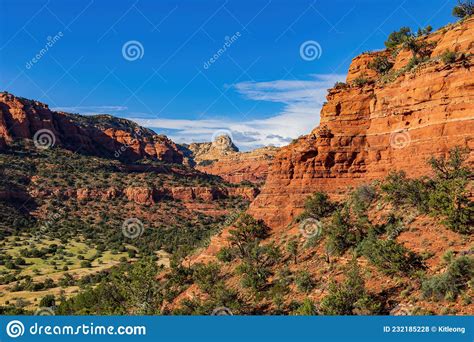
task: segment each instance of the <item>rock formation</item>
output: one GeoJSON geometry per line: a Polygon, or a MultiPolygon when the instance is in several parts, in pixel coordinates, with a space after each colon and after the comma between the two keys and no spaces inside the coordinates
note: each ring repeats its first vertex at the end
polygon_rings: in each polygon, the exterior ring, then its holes
{"type": "Polygon", "coordinates": [[[224,134],[216,137],[213,142],[199,143],[193,143],[189,145],[185,145],[191,152],[191,156],[194,162],[194,163],[198,164],[209,161],[214,161],[219,159],[225,156],[234,154],[240,151],[234,144],[231,138],[228,135],[224,134]]]}
{"type": "Polygon", "coordinates": [[[240,152],[228,135],[220,135],[211,143],[195,143],[181,147],[187,150],[184,154],[195,168],[200,171],[210,174],[220,176],[225,180],[232,183],[239,183],[245,181],[261,184],[265,181],[271,161],[278,150],[276,147],[266,147],[260,148],[247,152],[240,152]]]}
{"type": "Polygon", "coordinates": [[[24,139],[33,140],[36,133],[36,141],[42,144],[57,145],[76,152],[130,161],[146,158],[155,159],[173,163],[181,163],[183,158],[176,145],[165,136],[159,135],[128,120],[113,117],[108,115],[84,116],[52,111],[44,103],[21,98],[5,92],[0,94],[0,149],[4,149],[14,141],[24,139]]]}
{"type": "Polygon", "coordinates": [[[350,67],[346,84],[339,84],[328,92],[327,103],[322,107],[320,125],[307,135],[280,150],[276,155],[261,193],[251,205],[250,213],[258,218],[262,218],[273,228],[283,227],[300,211],[307,196],[316,191],[327,191],[334,197],[341,195],[351,187],[385,176],[392,170],[405,170],[409,176],[420,176],[430,171],[426,161],[431,156],[445,155],[454,145],[470,149],[470,162],[473,163],[474,135],[474,81],[473,72],[474,34],[474,17],[448,28],[442,29],[429,36],[420,38],[435,43],[426,61],[409,70],[402,69],[409,62],[410,52],[401,50],[394,61],[393,78],[379,77],[368,67],[368,63],[377,56],[386,52],[367,53],[355,58],[350,67]],[[446,49],[457,52],[457,59],[451,63],[444,63],[440,57],[446,49]],[[353,83],[358,78],[365,78],[363,84],[353,83]]]}

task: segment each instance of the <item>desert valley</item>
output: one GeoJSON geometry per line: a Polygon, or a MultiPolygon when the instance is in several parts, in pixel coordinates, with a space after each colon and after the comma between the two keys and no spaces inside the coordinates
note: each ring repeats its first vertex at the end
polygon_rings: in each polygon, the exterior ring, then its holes
{"type": "Polygon", "coordinates": [[[474,17],[470,16],[437,30],[421,29],[417,34],[404,30],[390,34],[383,50],[361,54],[353,59],[344,82],[339,82],[329,89],[318,127],[307,127],[307,133],[283,147],[268,146],[241,153],[229,136],[220,134],[213,142],[180,144],[126,119],[105,114],[81,115],[51,110],[47,104],[6,92],[0,93],[0,313],[9,314],[108,315],[112,314],[183,315],[237,314],[252,315],[367,315],[474,314],[474,197],[473,193],[474,135],[474,17]]]}

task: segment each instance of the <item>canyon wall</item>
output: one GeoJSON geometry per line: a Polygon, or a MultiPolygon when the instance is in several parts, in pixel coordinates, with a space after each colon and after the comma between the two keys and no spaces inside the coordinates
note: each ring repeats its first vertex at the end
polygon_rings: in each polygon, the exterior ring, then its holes
{"type": "Polygon", "coordinates": [[[317,191],[326,191],[334,198],[342,197],[351,187],[385,177],[392,170],[404,170],[412,177],[428,174],[430,169],[426,162],[430,156],[446,155],[455,145],[470,149],[469,163],[473,164],[474,134],[474,81],[473,64],[474,42],[474,17],[463,22],[447,27],[420,39],[436,43],[426,61],[407,71],[402,70],[409,61],[411,52],[400,50],[394,61],[393,79],[382,78],[368,68],[368,63],[376,57],[387,52],[366,53],[354,59],[348,73],[347,83],[337,85],[327,94],[327,103],[322,107],[320,125],[309,134],[282,149],[276,155],[261,193],[251,205],[249,211],[254,217],[264,219],[272,228],[277,229],[286,225],[301,211],[306,197],[317,191]],[[447,49],[457,52],[456,60],[451,63],[444,63],[440,57],[447,49]],[[357,85],[353,81],[364,78],[363,82],[357,85]]]}
{"type": "Polygon", "coordinates": [[[182,163],[183,157],[174,143],[165,136],[159,135],[128,120],[113,117],[108,115],[84,116],[52,111],[43,103],[22,98],[3,92],[0,96],[0,150],[5,148],[16,140],[33,140],[37,132],[37,139],[45,139],[44,143],[57,145],[70,150],[76,152],[130,161],[146,158],[160,160],[172,163],[182,163]],[[48,130],[43,133],[39,130],[48,130]]]}

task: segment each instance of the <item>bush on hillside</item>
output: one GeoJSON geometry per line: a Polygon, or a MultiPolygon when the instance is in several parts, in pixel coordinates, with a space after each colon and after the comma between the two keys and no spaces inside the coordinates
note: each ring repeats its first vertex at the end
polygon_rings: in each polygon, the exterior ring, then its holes
{"type": "Polygon", "coordinates": [[[341,255],[350,248],[355,246],[363,239],[364,233],[351,223],[348,207],[345,207],[336,211],[332,217],[331,221],[326,229],[327,243],[326,247],[330,254],[341,255]]]}
{"type": "Polygon", "coordinates": [[[385,199],[393,203],[394,205],[399,206],[404,204],[413,206],[423,212],[428,211],[428,203],[429,193],[431,186],[431,182],[426,179],[411,179],[407,178],[405,171],[391,171],[381,186],[381,190],[385,195],[385,199]]]}
{"type": "Polygon", "coordinates": [[[332,282],[329,287],[329,293],[321,302],[320,310],[325,315],[352,315],[360,313],[361,314],[375,314],[380,312],[381,308],[381,304],[376,302],[368,293],[365,288],[365,283],[360,273],[356,258],[354,258],[350,263],[345,273],[346,279],[341,283],[332,282]]]}
{"type": "Polygon", "coordinates": [[[216,263],[210,263],[208,264],[200,264],[196,265],[193,274],[193,278],[194,282],[198,285],[201,290],[207,293],[212,293],[214,289],[221,279],[220,274],[220,266],[216,263]]]}
{"type": "Polygon", "coordinates": [[[304,293],[308,293],[315,287],[315,283],[310,273],[306,271],[302,271],[297,274],[295,278],[295,282],[299,291],[304,293]]]}
{"type": "Polygon", "coordinates": [[[389,61],[387,56],[378,56],[368,63],[368,68],[373,70],[382,75],[385,74],[392,69],[393,65],[393,63],[389,61]]]}
{"type": "Polygon", "coordinates": [[[362,87],[368,83],[369,83],[369,81],[366,77],[362,76],[360,76],[356,78],[351,82],[357,87],[362,87]]]}
{"type": "Polygon", "coordinates": [[[390,34],[388,38],[384,43],[387,48],[393,48],[399,45],[404,42],[406,38],[412,35],[411,29],[408,27],[401,27],[399,31],[395,31],[390,34]]]}
{"type": "Polygon", "coordinates": [[[422,258],[412,251],[392,239],[382,240],[377,238],[374,234],[370,234],[359,246],[360,252],[375,266],[382,272],[391,275],[397,274],[406,275],[411,275],[416,271],[424,268],[422,258]]]}
{"type": "Polygon", "coordinates": [[[450,64],[455,62],[456,60],[457,55],[456,52],[452,51],[451,52],[448,48],[445,52],[442,53],[441,58],[444,64],[450,64]]]}
{"type": "Polygon", "coordinates": [[[468,17],[474,14],[474,2],[471,0],[458,0],[458,4],[453,8],[452,15],[459,18],[464,19],[462,18],[468,17]]]}
{"type": "Polygon", "coordinates": [[[423,295],[427,298],[432,298],[437,300],[448,299],[455,300],[460,293],[467,288],[469,283],[473,284],[474,278],[474,257],[462,256],[451,261],[444,273],[432,277],[426,280],[422,284],[422,289],[423,295]]]}
{"type": "Polygon", "coordinates": [[[326,193],[322,192],[317,192],[312,195],[306,199],[304,207],[305,209],[303,213],[299,218],[300,220],[308,217],[320,220],[321,219],[330,215],[336,209],[336,204],[330,201],[329,197],[326,193]]]}
{"type": "Polygon", "coordinates": [[[315,304],[310,299],[306,298],[300,306],[292,312],[293,315],[304,316],[310,316],[317,315],[317,308],[315,304]]]}
{"type": "Polygon", "coordinates": [[[467,151],[459,148],[455,148],[451,150],[448,158],[431,158],[429,162],[435,174],[434,181],[435,185],[429,196],[429,207],[434,215],[444,217],[443,223],[452,230],[459,233],[468,234],[474,232],[474,202],[470,200],[467,186],[473,175],[472,171],[463,165],[468,155],[467,151]]]}
{"type": "Polygon", "coordinates": [[[427,35],[432,32],[433,29],[431,25],[429,25],[424,28],[419,28],[417,32],[417,36],[422,36],[427,35]]]}

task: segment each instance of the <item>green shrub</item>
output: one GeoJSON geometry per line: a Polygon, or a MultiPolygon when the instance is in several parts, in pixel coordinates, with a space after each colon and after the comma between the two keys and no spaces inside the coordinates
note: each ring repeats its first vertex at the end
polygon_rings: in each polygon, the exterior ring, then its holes
{"type": "Polygon", "coordinates": [[[245,213],[241,215],[235,224],[235,228],[229,231],[230,234],[229,241],[232,247],[236,249],[239,253],[241,258],[245,258],[249,256],[249,247],[253,248],[252,244],[257,241],[260,241],[268,236],[269,229],[262,220],[256,220],[250,215],[245,213]]]}
{"type": "Polygon", "coordinates": [[[360,216],[365,215],[372,202],[376,199],[377,195],[375,187],[371,185],[361,185],[353,191],[350,195],[350,201],[351,207],[356,214],[360,216]]]}
{"type": "Polygon", "coordinates": [[[215,263],[210,263],[205,265],[201,264],[197,264],[194,270],[193,277],[194,282],[198,285],[201,290],[208,293],[212,293],[215,287],[221,279],[220,274],[220,267],[215,263]]]}
{"type": "Polygon", "coordinates": [[[418,38],[412,34],[411,34],[403,38],[402,44],[402,48],[407,49],[412,52],[412,60],[410,60],[410,63],[418,64],[430,55],[431,48],[436,44],[432,42],[427,42],[424,40],[418,38]]]}
{"type": "Polygon", "coordinates": [[[422,258],[402,245],[391,239],[385,240],[378,239],[374,234],[370,234],[359,246],[360,252],[374,265],[381,271],[384,273],[392,275],[394,274],[409,275],[420,269],[424,268],[422,258]]]}
{"type": "Polygon", "coordinates": [[[317,308],[316,306],[310,299],[306,298],[303,302],[297,309],[292,312],[293,315],[304,316],[310,316],[317,315],[317,308]]]}
{"type": "Polygon", "coordinates": [[[424,28],[419,28],[417,32],[417,36],[419,37],[422,36],[427,35],[432,32],[433,29],[431,25],[429,25],[424,28]]]}
{"type": "Polygon", "coordinates": [[[362,87],[368,83],[369,81],[366,77],[362,76],[359,76],[352,81],[355,86],[358,87],[362,87]]]}
{"type": "Polygon", "coordinates": [[[294,263],[297,264],[298,248],[298,241],[296,240],[292,240],[288,242],[287,247],[287,251],[292,255],[294,259],[294,263]]]}
{"type": "Polygon", "coordinates": [[[306,271],[302,271],[297,274],[295,278],[295,282],[299,291],[302,292],[307,293],[311,291],[315,286],[315,283],[311,276],[311,274],[306,271]]]}
{"type": "Polygon", "coordinates": [[[382,75],[387,73],[388,71],[392,69],[393,65],[393,63],[389,61],[387,56],[377,56],[375,59],[368,63],[368,68],[373,70],[382,75]]]}
{"type": "Polygon", "coordinates": [[[321,302],[320,310],[325,315],[352,315],[360,313],[361,314],[377,314],[381,309],[381,305],[374,300],[367,292],[365,288],[365,283],[359,271],[359,267],[355,258],[350,263],[347,270],[345,272],[345,280],[341,283],[332,282],[329,286],[329,293],[321,302]]]}
{"type": "Polygon", "coordinates": [[[441,58],[444,64],[450,64],[455,62],[456,60],[457,55],[456,52],[452,51],[451,51],[447,49],[446,51],[442,53],[441,58]]]}
{"type": "Polygon", "coordinates": [[[403,43],[406,38],[412,35],[411,29],[408,27],[402,27],[399,31],[395,31],[390,34],[387,40],[384,44],[388,48],[393,48],[403,43]]]}
{"type": "Polygon", "coordinates": [[[473,283],[474,277],[474,257],[462,256],[453,260],[448,266],[444,273],[434,276],[422,282],[422,289],[423,295],[427,298],[433,298],[437,300],[440,300],[444,298],[454,300],[464,290],[468,287],[469,282],[473,283]]]}
{"type": "Polygon", "coordinates": [[[305,209],[303,213],[300,217],[299,220],[310,217],[318,220],[328,216],[336,209],[336,205],[329,200],[329,196],[323,192],[317,192],[312,195],[306,199],[304,207],[305,209]]]}
{"type": "Polygon", "coordinates": [[[348,87],[347,83],[343,82],[337,82],[334,84],[334,88],[337,89],[344,89],[348,87]]]}
{"type": "Polygon", "coordinates": [[[220,249],[216,256],[217,259],[222,262],[230,262],[235,259],[235,254],[233,249],[228,247],[224,247],[220,249]]]}
{"type": "Polygon", "coordinates": [[[81,260],[80,267],[83,268],[90,268],[92,267],[92,263],[91,262],[87,260],[83,260],[82,262],[81,260]]]}
{"type": "Polygon", "coordinates": [[[254,242],[248,250],[248,253],[241,264],[237,266],[236,271],[242,276],[241,281],[243,287],[252,289],[255,295],[261,295],[264,290],[268,287],[268,279],[272,274],[271,266],[279,262],[281,254],[278,248],[273,245],[259,245],[258,242],[254,242]]]}
{"type": "Polygon", "coordinates": [[[432,187],[432,183],[428,180],[423,178],[419,179],[408,179],[404,171],[399,171],[397,172],[390,172],[381,186],[381,190],[385,195],[385,199],[397,206],[399,206],[404,204],[411,205],[423,212],[427,212],[428,208],[429,192],[432,187]]]}
{"type": "Polygon", "coordinates": [[[41,307],[54,307],[55,305],[55,296],[51,294],[49,294],[42,298],[39,305],[41,307]]]}
{"type": "Polygon", "coordinates": [[[452,15],[461,19],[470,16],[474,14],[474,2],[471,0],[458,0],[458,4],[453,8],[452,15]]]}
{"type": "Polygon", "coordinates": [[[332,254],[341,255],[348,249],[357,245],[363,239],[363,232],[358,229],[351,222],[348,207],[343,208],[338,210],[333,214],[331,222],[326,230],[327,242],[327,250],[332,254]]]}
{"type": "Polygon", "coordinates": [[[429,162],[435,174],[434,183],[434,190],[430,192],[429,199],[429,206],[433,214],[437,216],[444,216],[443,222],[447,227],[456,232],[466,234],[471,234],[474,230],[474,202],[469,199],[469,193],[467,186],[472,176],[472,171],[463,165],[468,156],[467,151],[459,148],[455,148],[451,150],[448,158],[431,158],[429,162]]]}

